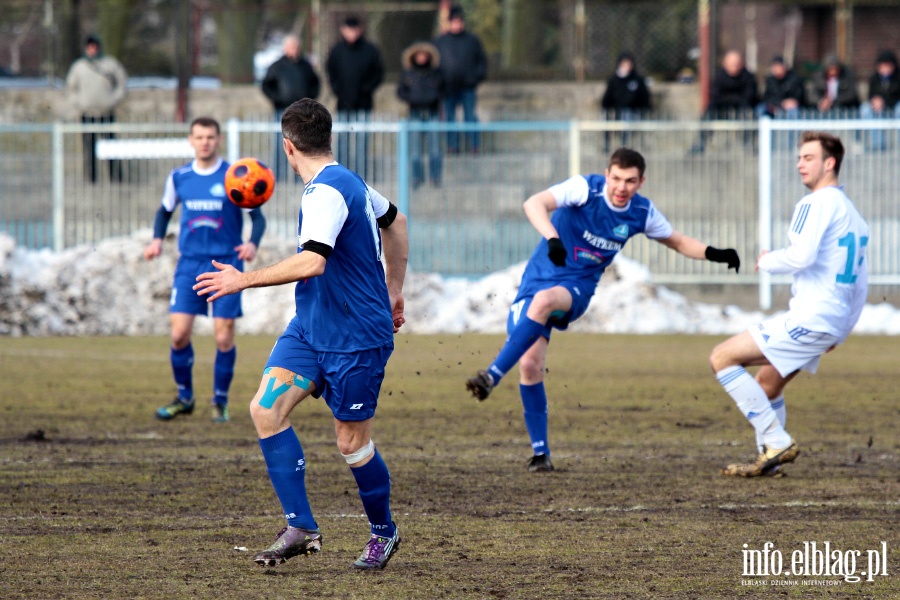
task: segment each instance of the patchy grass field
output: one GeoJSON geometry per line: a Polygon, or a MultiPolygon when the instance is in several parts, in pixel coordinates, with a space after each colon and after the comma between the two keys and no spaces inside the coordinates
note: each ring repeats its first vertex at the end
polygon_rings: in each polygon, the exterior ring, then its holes
{"type": "MultiPolygon", "coordinates": [[[[168,424],[154,419],[153,411],[173,397],[166,338],[1,339],[0,344],[0,593],[3,598],[728,598],[757,596],[900,598],[900,403],[897,398],[897,338],[856,337],[824,359],[819,376],[800,375],[787,396],[788,426],[804,452],[782,479],[732,480],[718,475],[719,466],[754,456],[752,430],[708,370],[705,357],[720,338],[673,336],[594,336],[571,334],[555,335],[549,365],[551,445],[557,472],[534,475],[524,470],[530,452],[513,375],[483,404],[466,396],[463,380],[495,354],[502,340],[497,336],[399,336],[383,391],[374,437],[393,474],[393,510],[405,541],[385,572],[359,573],[349,569],[368,535],[352,476],[334,446],[332,420],[322,401],[308,400],[296,410],[294,422],[306,451],[311,502],[326,541],[322,554],[294,559],[273,570],[252,564],[252,553],[267,546],[284,522],[269,482],[246,406],[255,389],[273,337],[240,337],[230,423],[214,426],[205,408],[168,424]],[[791,553],[810,541],[843,551],[862,550],[855,571],[866,570],[866,551],[887,548],[887,575],[852,584],[839,577],[743,577],[743,551],[772,542],[789,570],[791,553]]],[[[213,341],[196,338],[195,386],[202,401],[211,385],[213,341]]]]}

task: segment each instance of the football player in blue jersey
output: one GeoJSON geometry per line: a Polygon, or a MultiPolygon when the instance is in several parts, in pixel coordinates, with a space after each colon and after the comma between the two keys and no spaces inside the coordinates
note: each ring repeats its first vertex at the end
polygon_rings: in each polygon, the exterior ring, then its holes
{"type": "MultiPolygon", "coordinates": [[[[162,201],[155,218],[153,240],[144,249],[144,256],[148,261],[160,255],[168,224],[177,206],[181,205],[180,229],[178,241],[179,257],[170,298],[171,345],[170,359],[178,393],[172,403],[157,410],[156,417],[165,420],[192,413],[195,406],[192,377],[194,354],[191,338],[195,315],[209,315],[209,304],[192,289],[197,275],[209,269],[213,260],[230,264],[241,271],[244,260],[253,261],[267,224],[260,208],[248,211],[240,208],[227,199],[223,179],[229,165],[218,154],[221,138],[219,122],[203,116],[194,120],[190,126],[189,141],[196,153],[193,161],[172,171],[166,180],[162,201]],[[248,212],[252,222],[250,241],[242,242],[244,212],[248,212]]],[[[236,357],[235,340],[235,318],[242,316],[240,294],[213,303],[214,333],[217,350],[214,366],[213,397],[213,422],[228,422],[228,392],[233,376],[236,357]]]]}
{"type": "Polygon", "coordinates": [[[393,336],[405,322],[402,289],[408,258],[408,239],[405,216],[357,174],[334,161],[331,146],[332,117],[324,106],[312,99],[301,99],[287,108],[282,117],[284,148],[289,164],[305,183],[298,223],[298,253],[274,265],[244,273],[227,264],[214,262],[217,271],[200,275],[194,289],[214,302],[245,289],[295,282],[296,314],[271,352],[250,409],[270,478],[288,521],[271,546],[253,558],[261,566],[276,566],[291,557],[320,551],[323,540],[307,498],[304,453],[288,416],[307,396],[322,397],[333,413],[338,447],[356,481],[364,509],[370,524],[370,537],[354,567],[361,569],[383,569],[399,546],[400,536],[390,511],[391,480],[387,466],[371,439],[372,423],[387,362],[393,350],[393,336]]]}
{"type": "Polygon", "coordinates": [[[552,329],[564,330],[586,311],[602,274],[631,237],[642,234],[692,259],[722,262],[737,271],[741,263],[735,249],[717,249],[675,230],[649,199],[637,193],[644,182],[645,160],[641,154],[629,148],[620,148],[611,155],[605,174],[578,175],[531,196],[523,203],[526,217],[543,238],[527,263],[516,298],[511,307],[507,323],[508,337],[501,351],[487,369],[479,371],[467,381],[466,387],[478,400],[484,400],[517,362],[520,366],[520,389],[526,427],[532,442],[533,454],[527,469],[533,472],[553,470],[548,443],[548,404],[544,386],[545,359],[552,329]]]}

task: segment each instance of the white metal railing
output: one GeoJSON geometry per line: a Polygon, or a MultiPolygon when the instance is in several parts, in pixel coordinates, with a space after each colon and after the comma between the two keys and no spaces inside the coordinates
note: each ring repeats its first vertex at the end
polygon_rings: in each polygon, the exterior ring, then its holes
{"type": "MultiPolygon", "coordinates": [[[[790,280],[752,272],[758,251],[784,245],[792,207],[806,193],[795,172],[797,132],[807,129],[827,129],[840,135],[848,149],[840,179],[871,225],[873,242],[868,253],[872,285],[900,285],[900,178],[894,167],[900,158],[900,119],[769,120],[754,121],[534,121],[448,124],[385,120],[334,124],[335,143],[369,144],[363,167],[371,184],[394,200],[410,218],[412,269],[475,277],[527,259],[538,238],[521,213],[521,202],[531,194],[576,173],[603,172],[610,150],[624,142],[641,150],[648,162],[647,180],[641,192],[650,197],[679,230],[713,244],[738,248],[745,263],[740,276],[701,261],[690,261],[638,236],[629,243],[624,254],[650,266],[657,283],[758,284],[760,307],[770,308],[773,288],[790,280]],[[443,154],[441,186],[413,186],[412,139],[427,132],[467,132],[478,129],[483,142],[479,153],[443,154]],[[701,133],[706,141],[706,152],[692,151],[701,133]],[[877,133],[883,149],[869,148],[877,133]]],[[[0,181],[0,227],[26,246],[52,245],[56,250],[150,227],[168,172],[185,162],[187,124],[124,124],[90,125],[62,124],[0,126],[0,165],[8,175],[0,181]],[[85,135],[94,135],[101,176],[91,183],[83,169],[85,135]],[[113,180],[104,167],[113,161],[123,162],[123,180],[113,180]]],[[[230,161],[243,156],[274,157],[280,128],[276,122],[231,120],[225,123],[223,152],[230,161]]],[[[294,238],[302,183],[290,176],[276,187],[276,197],[265,206],[270,235],[294,238]]]]}

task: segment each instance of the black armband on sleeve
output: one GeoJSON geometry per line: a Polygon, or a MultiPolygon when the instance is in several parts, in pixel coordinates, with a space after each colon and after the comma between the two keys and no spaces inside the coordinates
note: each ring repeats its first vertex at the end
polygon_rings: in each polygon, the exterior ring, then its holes
{"type": "Polygon", "coordinates": [[[398,209],[393,203],[389,203],[389,207],[385,214],[377,218],[377,223],[380,228],[388,228],[392,224],[396,217],[398,213],[398,209]]]}
{"type": "Polygon", "coordinates": [[[312,240],[308,240],[303,246],[304,251],[309,251],[320,255],[327,260],[332,252],[333,248],[323,243],[312,240]]]}
{"type": "Polygon", "coordinates": [[[166,210],[161,204],[155,216],[153,228],[153,235],[154,239],[158,238],[162,240],[165,236],[168,225],[173,213],[166,210]]]}

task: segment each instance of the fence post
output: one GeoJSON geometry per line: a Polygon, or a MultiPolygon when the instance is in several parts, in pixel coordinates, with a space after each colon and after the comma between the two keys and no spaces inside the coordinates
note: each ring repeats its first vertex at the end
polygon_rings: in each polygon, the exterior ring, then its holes
{"type": "Polygon", "coordinates": [[[227,149],[227,159],[230,164],[241,158],[240,149],[240,122],[235,118],[230,118],[227,123],[227,137],[226,141],[227,149]]]}
{"type": "MultiPolygon", "coordinates": [[[[763,117],[758,120],[759,136],[759,163],[758,167],[759,177],[759,250],[771,250],[772,238],[772,132],[771,119],[763,117]]],[[[772,278],[770,273],[759,271],[759,302],[761,310],[770,310],[772,303],[772,278]]]]}
{"type": "Polygon", "coordinates": [[[580,122],[577,120],[571,120],[569,123],[569,176],[573,177],[580,174],[580,164],[581,160],[580,155],[580,133],[581,135],[580,122]]]}
{"type": "Polygon", "coordinates": [[[404,120],[400,122],[398,131],[397,148],[397,181],[398,207],[399,211],[406,215],[408,220],[410,219],[409,210],[409,165],[410,161],[409,148],[409,137],[410,133],[409,120],[404,120]]]}
{"type": "Polygon", "coordinates": [[[65,233],[64,178],[64,141],[61,123],[55,122],[52,127],[52,176],[53,220],[53,244],[55,252],[61,252],[65,246],[65,233]]]}

